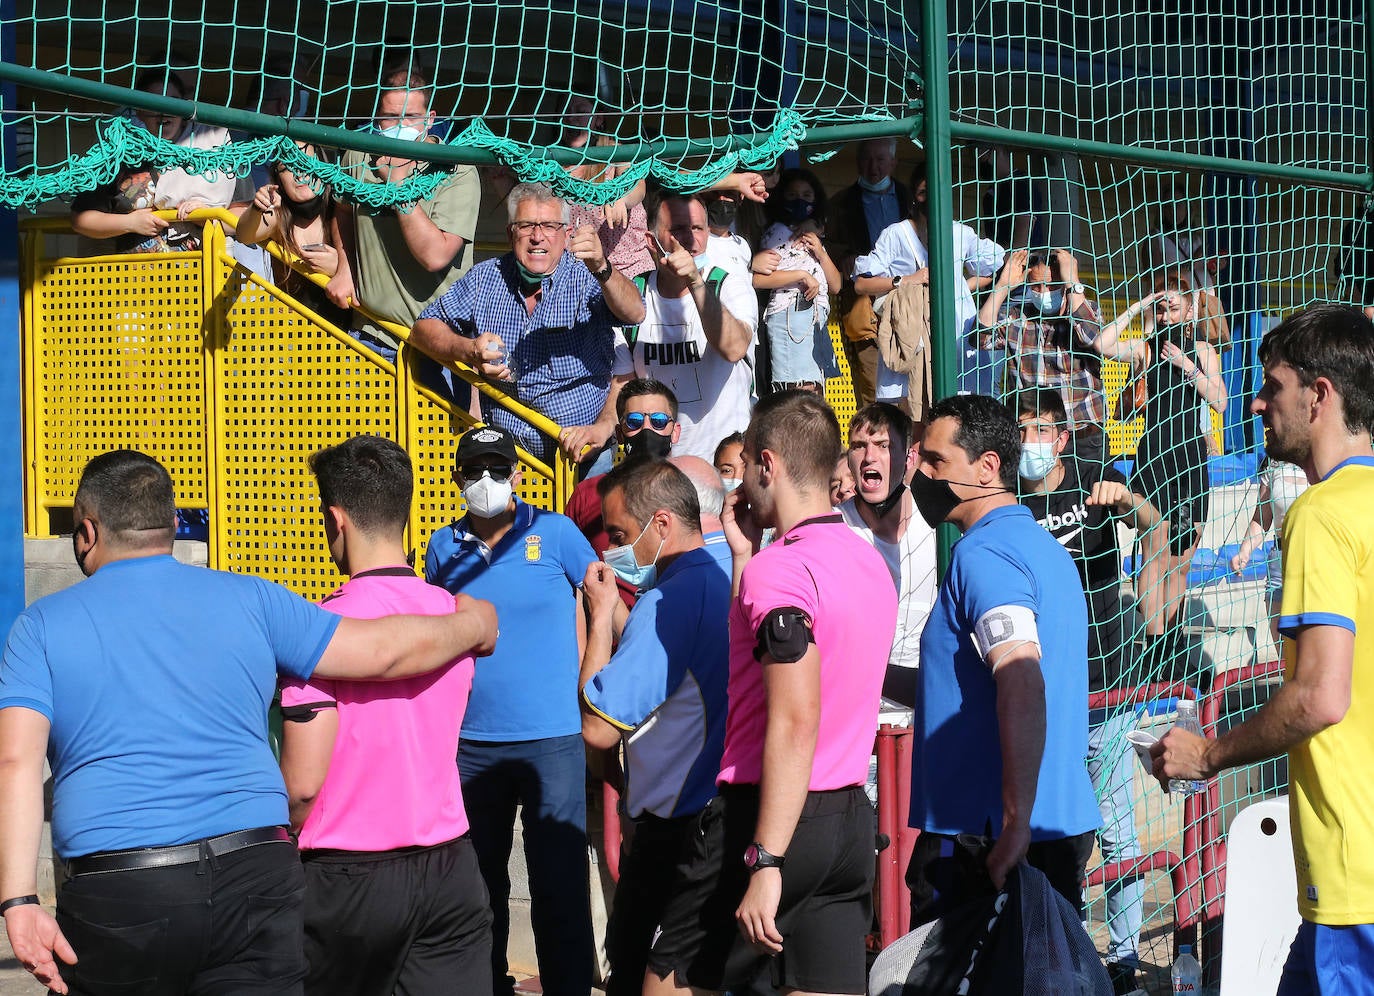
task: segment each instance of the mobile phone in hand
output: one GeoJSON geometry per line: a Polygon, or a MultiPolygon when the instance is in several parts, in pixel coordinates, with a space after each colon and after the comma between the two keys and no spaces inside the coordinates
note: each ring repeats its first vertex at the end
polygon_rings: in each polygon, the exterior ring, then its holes
{"type": "Polygon", "coordinates": [[[313,251],[327,248],[327,244],[323,243],[314,243],[301,246],[302,250],[313,251]]]}

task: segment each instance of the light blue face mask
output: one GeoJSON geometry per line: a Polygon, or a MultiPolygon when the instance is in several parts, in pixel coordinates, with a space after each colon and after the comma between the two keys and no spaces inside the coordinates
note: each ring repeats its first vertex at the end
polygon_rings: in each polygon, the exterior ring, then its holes
{"type": "Polygon", "coordinates": [[[379,131],[380,136],[407,141],[416,141],[424,134],[424,130],[410,125],[399,123],[379,131]]]}
{"type": "Polygon", "coordinates": [[[1054,449],[1054,442],[1045,442],[1023,443],[1018,469],[1019,476],[1025,481],[1043,481],[1053,468],[1058,459],[1054,449]]]}
{"type": "Polygon", "coordinates": [[[661,540],[652,563],[644,566],[639,564],[633,547],[645,533],[652,521],[652,516],[635,540],[629,544],[607,549],[601,558],[621,580],[641,591],[650,590],[657,580],[656,565],[665,541],[661,540]]]}
{"type": "Polygon", "coordinates": [[[893,180],[888,176],[879,181],[869,181],[862,177],[857,178],[858,184],[862,190],[874,193],[883,193],[890,189],[893,180]]]}
{"type": "Polygon", "coordinates": [[[732,492],[742,485],[742,479],[732,478],[722,478],[723,485],[727,494],[732,492]]]}
{"type": "Polygon", "coordinates": [[[1044,315],[1057,315],[1062,306],[1063,298],[1062,290],[1039,292],[1028,292],[1027,299],[1034,304],[1038,311],[1044,315]]]}

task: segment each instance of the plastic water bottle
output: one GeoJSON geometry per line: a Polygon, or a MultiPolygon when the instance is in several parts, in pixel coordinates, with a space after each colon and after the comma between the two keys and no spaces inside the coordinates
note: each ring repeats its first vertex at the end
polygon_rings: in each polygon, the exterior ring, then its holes
{"type": "MultiPolygon", "coordinates": [[[[1202,731],[1197,712],[1197,703],[1192,700],[1181,700],[1177,703],[1175,728],[1182,729],[1202,737],[1202,731]]],[[[1200,780],[1171,779],[1169,783],[1169,793],[1193,794],[1205,790],[1205,783],[1200,780]]]]}
{"type": "Polygon", "coordinates": [[[1172,992],[1198,994],[1201,990],[1201,967],[1199,963],[1192,955],[1192,948],[1188,945],[1180,945],[1179,954],[1171,969],[1172,992]]]}

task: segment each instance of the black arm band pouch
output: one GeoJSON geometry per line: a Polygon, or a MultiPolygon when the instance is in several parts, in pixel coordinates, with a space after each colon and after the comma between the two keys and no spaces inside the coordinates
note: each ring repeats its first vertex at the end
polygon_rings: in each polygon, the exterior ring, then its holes
{"type": "Polygon", "coordinates": [[[313,719],[318,712],[328,709],[336,709],[336,704],[333,700],[319,702],[307,703],[291,706],[281,706],[282,720],[289,722],[307,722],[313,719]]]}
{"type": "Polygon", "coordinates": [[[754,654],[755,660],[761,660],[765,654],[777,663],[793,663],[802,659],[810,645],[816,643],[808,615],[794,607],[784,607],[770,611],[759,626],[754,654]]]}

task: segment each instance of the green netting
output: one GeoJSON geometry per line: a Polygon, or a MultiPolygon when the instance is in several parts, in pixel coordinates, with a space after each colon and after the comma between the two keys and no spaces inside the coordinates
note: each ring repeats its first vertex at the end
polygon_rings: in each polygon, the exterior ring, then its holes
{"type": "MultiPolygon", "coordinates": [[[[1091,892],[1090,916],[1101,951],[1112,951],[1106,896],[1114,900],[1119,955],[1139,925],[1139,954],[1151,991],[1166,980],[1177,926],[1209,939],[1220,921],[1224,866],[1214,848],[1241,807],[1287,791],[1283,759],[1222,775],[1204,804],[1188,809],[1148,778],[1123,737],[1132,728],[1161,733],[1173,722],[1172,693],[1148,685],[1180,679],[1200,690],[1220,732],[1259,706],[1274,686],[1275,675],[1256,675],[1281,656],[1271,629],[1269,576],[1279,565],[1272,504],[1252,523],[1265,481],[1262,433],[1246,409],[1260,383],[1256,352],[1262,334],[1286,313],[1323,300],[1364,304],[1365,196],[1369,160],[1365,4],[1347,2],[1313,6],[1240,1],[1182,12],[1167,5],[1123,5],[1109,16],[1085,16],[1056,3],[977,3],[950,21],[953,219],[1008,246],[1040,254],[1066,248],[1076,255],[1087,295],[1109,325],[1169,275],[1178,273],[1213,297],[1229,324],[1229,346],[1217,352],[1226,398],[1220,413],[1209,413],[1200,391],[1187,400],[1192,415],[1145,451],[1171,489],[1186,491],[1190,473],[1202,474],[1205,508],[1191,556],[1171,557],[1120,518],[1114,527],[1123,569],[1089,595],[1118,636],[1109,649],[1112,704],[1095,714],[1108,738],[1100,756],[1125,766],[1096,779],[1109,829],[1089,870],[1140,855],[1206,853],[1182,873],[1182,884],[1202,906],[1200,918],[1177,918],[1170,876],[1157,871],[1091,892]],[[978,158],[988,147],[968,139],[994,128],[1008,144],[991,174],[978,158]],[[1230,564],[1245,540],[1249,560],[1239,574],[1230,564]],[[1172,168],[1149,161],[1158,152],[1172,154],[1172,168]],[[1215,157],[1232,160],[1233,175],[1216,169],[1215,157]],[[1297,169],[1324,171],[1303,184],[1297,169]],[[1274,175],[1244,175],[1249,163],[1274,175]],[[1128,146],[1113,157],[1101,144],[1128,146]],[[1155,568],[1174,567],[1167,582],[1155,568]]],[[[1140,418],[1111,419],[1131,369],[1105,360],[1100,370],[1109,429],[1106,462],[1125,469],[1133,492],[1150,483],[1138,446],[1161,402],[1140,418]]],[[[1052,370],[1021,377],[998,339],[996,351],[960,357],[967,383],[1016,401],[1018,388],[1032,383],[1062,386],[1052,370]]],[[[1001,336],[1038,311],[1020,288],[996,319],[1001,336]]],[[[1129,340],[1148,334],[1139,316],[1122,330],[1129,340]]],[[[1068,545],[1077,522],[1050,524],[1068,545]]],[[[1074,351],[1095,366],[1095,348],[1080,341],[1074,351]]],[[[1032,356],[1054,352],[1044,340],[1026,347],[1032,356]]],[[[1209,973],[1220,971],[1211,947],[1203,944],[1209,973]]],[[[985,296],[975,291],[966,307],[981,306],[985,296]]],[[[1088,512],[1081,501],[1068,514],[1088,512]]]]}
{"type": "MultiPolygon", "coordinates": [[[[218,12],[201,4],[112,0],[101,5],[49,4],[18,21],[18,66],[56,74],[46,80],[24,75],[17,113],[7,120],[24,138],[20,161],[5,163],[0,196],[6,203],[31,205],[112,178],[120,166],[146,161],[240,175],[251,165],[285,158],[349,196],[378,206],[405,203],[430,193],[439,176],[370,189],[318,160],[305,161],[272,133],[309,137],[320,146],[356,147],[360,130],[387,149],[373,128],[382,78],[411,71],[433,87],[431,102],[446,149],[432,150],[435,161],[502,162],[523,179],[551,182],[563,196],[593,205],[616,199],[648,175],[674,188],[697,189],[734,170],[766,168],[818,127],[907,117],[915,78],[914,35],[899,5],[870,0],[824,0],[785,4],[669,2],[552,5],[542,4],[335,2],[314,5],[232,4],[218,12]],[[52,91],[67,79],[133,89],[143,72],[170,67],[183,76],[202,119],[269,136],[190,154],[109,116],[123,97],[86,88],[76,100],[52,91]],[[571,160],[597,162],[603,145],[622,145],[628,168],[605,183],[576,178],[548,154],[561,143],[573,107],[596,111],[587,150],[571,160]],[[223,114],[224,109],[294,115],[293,123],[223,114]],[[301,122],[344,130],[324,133],[301,122]]],[[[388,148],[415,154],[413,142],[388,148]]]]}
{"type": "MultiPolygon", "coordinates": [[[[1240,806],[1283,790],[1287,773],[1278,761],[1225,775],[1187,824],[1182,804],[1146,778],[1122,739],[1131,726],[1161,732],[1172,720],[1171,695],[1147,687],[1177,677],[1202,692],[1219,728],[1254,709],[1271,687],[1262,667],[1278,660],[1267,593],[1274,528],[1265,517],[1250,527],[1260,497],[1262,441],[1246,408],[1257,385],[1256,348],[1266,328],[1294,309],[1326,299],[1368,305],[1370,159],[1367,18],[1363,2],[1276,4],[1262,0],[1205,0],[1186,9],[1155,1],[1108,5],[970,0],[951,6],[948,61],[934,66],[949,79],[952,188],[933,192],[971,232],[1011,248],[1072,250],[1088,295],[1109,325],[1173,270],[1209,291],[1227,320],[1230,344],[1217,357],[1227,399],[1215,417],[1196,399],[1196,422],[1171,443],[1191,450],[1171,472],[1205,474],[1206,507],[1192,555],[1179,558],[1171,593],[1140,568],[1158,550],[1136,530],[1116,526],[1121,571],[1093,594],[1115,597],[1116,665],[1100,719],[1117,719],[1103,756],[1124,760],[1130,797],[1103,794],[1110,825],[1133,828],[1141,853],[1185,859],[1179,906],[1167,874],[1144,873],[1144,890],[1111,891],[1140,914],[1140,961],[1157,972],[1173,959],[1172,931],[1215,921],[1219,886],[1198,849],[1218,841],[1240,806]],[[987,204],[974,140],[1005,142],[1013,185],[1029,192],[1026,209],[987,204]],[[1255,548],[1243,573],[1229,566],[1247,536],[1255,548]],[[1179,921],[1174,912],[1202,904],[1201,918],[1179,921]],[[1206,692],[1243,674],[1230,692],[1206,692]]],[[[50,88],[31,80],[7,126],[22,131],[27,158],[4,164],[0,201],[31,204],[108,179],[121,164],[156,158],[192,169],[237,172],[278,159],[368,204],[404,203],[425,195],[442,174],[372,189],[304,155],[281,133],[192,154],[155,141],[93,98],[61,96],[55,80],[68,76],[127,88],[145,68],[189,66],[193,98],[202,108],[269,109],[263,99],[305,104],[310,122],[353,131],[351,139],[283,124],[280,132],[339,147],[382,141],[368,133],[384,68],[418,67],[436,86],[432,106],[452,125],[435,161],[505,162],[523,179],[544,179],[575,200],[604,203],[649,174],[676,188],[701,186],[734,167],[765,167],[783,150],[805,146],[812,161],[825,160],[844,126],[870,121],[910,123],[920,92],[916,6],[860,0],[764,4],[667,2],[574,6],[363,2],[320,4],[304,9],[241,3],[225,7],[221,21],[201,6],[110,1],[95,9],[49,6],[20,24],[20,64],[58,74],[50,88]],[[629,168],[611,183],[585,183],[565,168],[610,154],[598,145],[574,154],[557,143],[574,97],[603,115],[591,138],[618,146],[629,168]]],[[[959,328],[937,324],[935,350],[961,363],[969,385],[1015,399],[1005,348],[969,357],[959,328]]],[[[1135,462],[1143,419],[1111,417],[1131,371],[1109,361],[1099,370],[1107,421],[1106,462],[1135,462]]],[[[933,260],[933,286],[951,286],[975,275],[949,259],[933,260]]],[[[1103,951],[1108,949],[1102,888],[1093,887],[1090,914],[1103,951]]],[[[824,176],[832,194],[853,179],[844,156],[824,176]]],[[[965,320],[985,301],[986,282],[968,293],[965,320]]],[[[1138,318],[1122,329],[1127,341],[1147,334],[1138,318]]]]}

